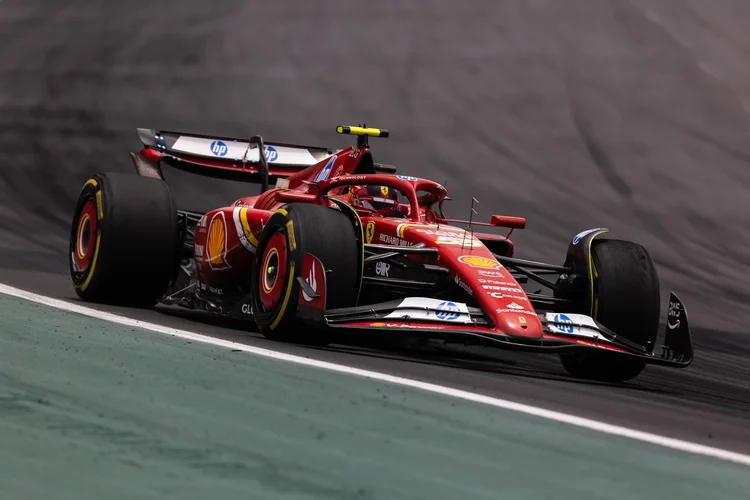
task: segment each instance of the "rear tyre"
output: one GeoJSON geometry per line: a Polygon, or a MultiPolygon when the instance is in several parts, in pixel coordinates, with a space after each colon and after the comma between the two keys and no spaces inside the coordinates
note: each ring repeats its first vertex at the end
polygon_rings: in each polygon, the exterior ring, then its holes
{"type": "MultiPolygon", "coordinates": [[[[658,332],[660,305],[658,276],[652,259],[644,247],[635,243],[621,240],[594,240],[592,251],[594,269],[594,293],[593,318],[628,340],[652,349],[658,332]]],[[[588,350],[578,352],[561,354],[560,358],[566,371],[574,377],[616,382],[629,380],[639,375],[646,365],[644,361],[623,355],[600,351],[588,350]]]]}
{"type": "Polygon", "coordinates": [[[326,296],[325,304],[327,309],[355,306],[361,277],[358,241],[353,224],[347,216],[331,208],[309,204],[290,204],[278,210],[267,222],[259,239],[251,280],[251,288],[255,321],[264,336],[272,340],[318,345],[325,345],[331,342],[331,336],[305,323],[299,318],[297,310],[300,287],[297,278],[301,275],[303,258],[305,252],[320,259],[325,270],[326,296]]]}
{"type": "Polygon", "coordinates": [[[177,213],[170,187],[162,180],[118,173],[98,173],[85,183],[77,202],[70,234],[69,251],[70,275],[77,294],[85,301],[125,306],[148,307],[160,300],[176,273],[178,262],[178,232],[177,213]]]}

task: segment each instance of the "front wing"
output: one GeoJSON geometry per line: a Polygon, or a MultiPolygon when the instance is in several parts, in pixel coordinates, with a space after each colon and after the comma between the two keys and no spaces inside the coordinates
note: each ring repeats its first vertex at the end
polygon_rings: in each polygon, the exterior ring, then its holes
{"type": "Polygon", "coordinates": [[[360,307],[325,311],[325,321],[329,328],[360,332],[391,334],[404,334],[473,345],[482,345],[533,352],[548,353],[567,352],[573,350],[601,350],[642,358],[646,363],[682,368],[689,366],[693,359],[692,337],[683,304],[675,294],[671,292],[669,312],[661,352],[656,352],[655,346],[641,346],[624,338],[588,316],[577,314],[549,313],[539,314],[543,329],[543,337],[527,337],[505,334],[489,327],[478,308],[466,308],[458,318],[459,322],[435,321],[434,316],[412,311],[405,320],[402,313],[393,314],[395,303],[386,303],[360,307]]]}

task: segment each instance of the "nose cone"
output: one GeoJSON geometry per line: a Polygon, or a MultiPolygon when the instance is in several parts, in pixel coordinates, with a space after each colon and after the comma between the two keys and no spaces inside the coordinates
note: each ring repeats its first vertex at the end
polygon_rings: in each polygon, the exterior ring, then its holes
{"type": "Polygon", "coordinates": [[[526,306],[522,306],[518,301],[511,301],[510,306],[519,305],[521,308],[508,307],[504,307],[497,308],[494,312],[494,320],[498,331],[510,335],[530,337],[542,337],[543,333],[540,320],[530,303],[526,306]]]}

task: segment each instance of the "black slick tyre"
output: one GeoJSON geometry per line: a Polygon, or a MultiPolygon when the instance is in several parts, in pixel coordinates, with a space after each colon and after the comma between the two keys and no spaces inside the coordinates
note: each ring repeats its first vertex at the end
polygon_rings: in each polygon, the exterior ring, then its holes
{"type": "Polygon", "coordinates": [[[326,309],[355,306],[361,278],[360,252],[355,228],[347,216],[333,209],[318,205],[297,203],[284,206],[271,216],[265,226],[259,240],[251,278],[251,288],[255,321],[262,334],[269,339],[313,345],[327,345],[331,339],[327,333],[301,320],[298,312],[299,284],[304,254],[307,253],[319,259],[325,271],[325,299],[326,309]]]}
{"type": "MultiPolygon", "coordinates": [[[[593,242],[592,255],[594,267],[594,291],[593,318],[628,340],[652,350],[658,332],[660,308],[660,292],[658,276],[652,259],[644,247],[635,243],[621,240],[601,240],[593,242]]],[[[645,362],[637,358],[601,351],[588,350],[562,354],[560,358],[566,371],[575,377],[614,382],[627,381],[639,375],[645,366],[645,362]]]]}
{"type": "Polygon", "coordinates": [[[86,181],[77,201],[71,229],[69,247],[69,265],[71,278],[77,294],[85,301],[125,306],[146,307],[154,305],[163,295],[176,273],[178,262],[178,230],[177,213],[170,187],[162,180],[118,173],[98,173],[86,181]]]}

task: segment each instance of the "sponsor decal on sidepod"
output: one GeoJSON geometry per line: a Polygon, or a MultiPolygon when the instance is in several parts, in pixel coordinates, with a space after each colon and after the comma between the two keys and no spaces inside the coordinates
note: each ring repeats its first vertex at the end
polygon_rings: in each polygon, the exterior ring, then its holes
{"type": "Polygon", "coordinates": [[[217,212],[212,218],[209,226],[207,246],[207,257],[209,265],[213,270],[223,270],[231,267],[226,261],[228,232],[226,225],[225,217],[223,212],[217,212]]]}
{"type": "Polygon", "coordinates": [[[381,261],[377,262],[375,267],[376,273],[378,276],[389,277],[389,272],[391,265],[385,262],[381,261]]]}

